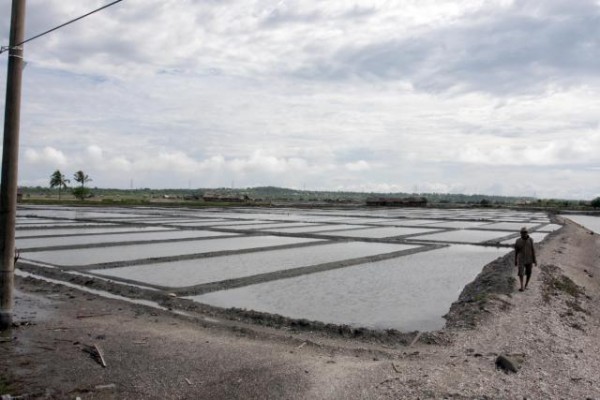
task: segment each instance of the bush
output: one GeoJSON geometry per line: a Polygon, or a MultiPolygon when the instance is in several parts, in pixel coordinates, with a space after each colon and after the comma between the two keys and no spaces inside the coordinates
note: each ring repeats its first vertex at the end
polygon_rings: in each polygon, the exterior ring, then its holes
{"type": "Polygon", "coordinates": [[[73,188],[72,192],[74,196],[78,199],[83,201],[86,198],[91,197],[91,195],[90,190],[84,187],[75,187],[77,188],[73,188]]]}

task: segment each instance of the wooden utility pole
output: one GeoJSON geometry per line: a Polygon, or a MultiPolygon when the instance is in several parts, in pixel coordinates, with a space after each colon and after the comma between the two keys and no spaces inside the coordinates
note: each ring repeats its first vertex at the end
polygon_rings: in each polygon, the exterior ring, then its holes
{"type": "Polygon", "coordinates": [[[24,40],[26,0],[12,0],[12,7],[7,78],[2,165],[0,192],[0,331],[12,327],[15,250],[15,231],[17,200],[18,159],[19,143],[20,113],[23,61],[23,49],[21,44],[24,40]]]}

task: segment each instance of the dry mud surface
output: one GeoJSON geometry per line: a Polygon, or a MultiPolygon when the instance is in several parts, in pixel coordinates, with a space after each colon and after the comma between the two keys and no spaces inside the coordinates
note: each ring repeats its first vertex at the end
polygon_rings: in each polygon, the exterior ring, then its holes
{"type": "MultiPolygon", "coordinates": [[[[600,399],[600,281],[600,237],[568,221],[564,228],[550,235],[538,248],[538,265],[528,289],[523,293],[516,291],[516,272],[510,255],[487,266],[475,281],[467,286],[448,314],[446,328],[438,332],[424,333],[375,332],[233,311],[227,312],[191,305],[174,298],[153,298],[152,293],[132,290],[129,296],[151,299],[175,310],[186,310],[185,316],[92,294],[30,278],[17,278],[15,317],[17,327],[0,336],[0,393],[36,399],[442,399],[600,399]],[[495,359],[502,354],[522,362],[519,372],[508,374],[495,368],[495,359]]],[[[123,288],[97,287],[117,292],[123,288]]],[[[88,286],[102,285],[92,280],[88,286]]]]}

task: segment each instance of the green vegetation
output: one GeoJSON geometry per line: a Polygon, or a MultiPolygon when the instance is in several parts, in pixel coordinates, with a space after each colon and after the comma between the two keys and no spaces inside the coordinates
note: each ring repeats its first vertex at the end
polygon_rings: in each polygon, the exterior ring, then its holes
{"type": "Polygon", "coordinates": [[[593,208],[600,208],[600,197],[597,197],[591,201],[590,204],[593,208]]]}
{"type": "Polygon", "coordinates": [[[559,276],[551,276],[549,273],[544,279],[545,286],[543,292],[543,298],[547,303],[550,299],[550,296],[558,292],[562,292],[567,294],[577,299],[579,296],[584,294],[583,288],[579,286],[569,278],[563,275],[559,276]]]}
{"type": "Polygon", "coordinates": [[[73,195],[78,199],[82,201],[87,197],[89,197],[91,194],[88,188],[84,187],[86,183],[92,181],[92,179],[82,171],[80,170],[74,174],[74,180],[80,184],[80,186],[72,190],[73,195]]]}
{"type": "Polygon", "coordinates": [[[61,196],[61,189],[66,189],[68,185],[67,185],[70,181],[59,171],[61,170],[57,170],[51,175],[50,180],[50,188],[54,188],[57,187],[58,189],[58,199],[60,202],[61,196]]]}

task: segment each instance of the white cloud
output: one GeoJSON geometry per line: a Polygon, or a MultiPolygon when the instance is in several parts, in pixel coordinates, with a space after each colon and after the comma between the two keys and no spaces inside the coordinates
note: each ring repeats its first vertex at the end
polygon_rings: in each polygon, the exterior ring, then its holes
{"type": "Polygon", "coordinates": [[[54,148],[50,147],[45,147],[40,151],[30,148],[26,149],[25,154],[25,161],[28,163],[40,165],[45,166],[54,166],[57,168],[62,168],[67,165],[67,159],[63,152],[54,148]]]}
{"type": "Polygon", "coordinates": [[[92,145],[87,147],[86,151],[87,159],[95,163],[104,161],[103,160],[103,151],[99,146],[95,145],[92,145]]]}
{"type": "MultiPolygon", "coordinates": [[[[22,154],[20,178],[23,183],[46,181],[53,167],[68,171],[85,170],[98,186],[109,186],[186,187],[191,185],[236,186],[265,184],[326,189],[352,190],[470,192],[589,197],[599,192],[597,175],[600,144],[600,98],[598,30],[598,2],[475,0],[370,1],[368,7],[357,1],[269,1],[129,0],[26,45],[21,137],[22,154]],[[523,172],[532,180],[525,185],[519,183],[523,172]],[[562,178],[552,185],[551,177],[562,178]]],[[[104,4],[99,0],[83,3],[73,0],[32,0],[28,1],[28,37],[104,4]]],[[[0,2],[0,43],[7,43],[9,2],[0,2]]],[[[5,64],[0,62],[0,76],[7,74],[5,64]]]]}
{"type": "Polygon", "coordinates": [[[369,163],[363,160],[359,160],[355,162],[345,163],[345,168],[350,171],[365,171],[370,169],[370,167],[369,163]]]}

